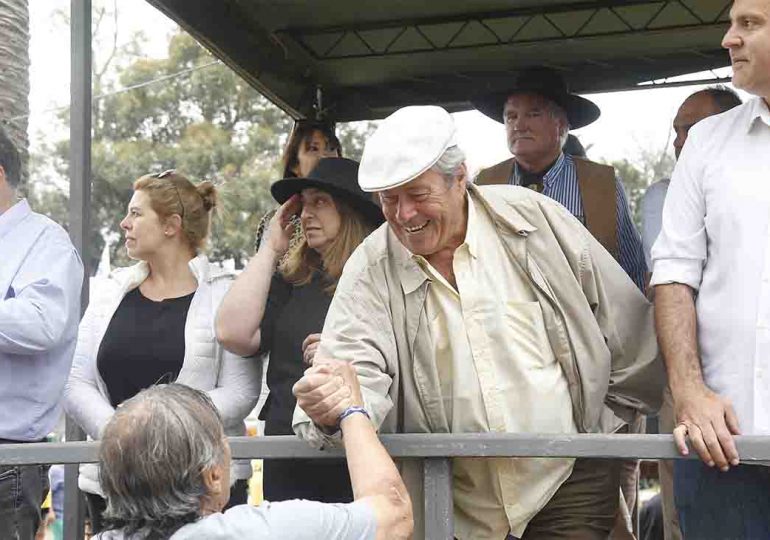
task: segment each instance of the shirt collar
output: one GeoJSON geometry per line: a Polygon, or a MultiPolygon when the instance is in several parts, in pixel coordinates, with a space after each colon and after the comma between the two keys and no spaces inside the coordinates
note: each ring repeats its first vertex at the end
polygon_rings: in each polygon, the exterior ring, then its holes
{"type": "Polygon", "coordinates": [[[31,214],[31,210],[26,199],[22,199],[6,211],[0,215],[0,238],[1,238],[11,231],[17,225],[31,214]]]}
{"type": "Polygon", "coordinates": [[[466,237],[463,245],[467,245],[470,255],[476,259],[478,256],[478,217],[476,208],[472,198],[468,195],[466,198],[466,203],[468,211],[467,216],[466,237]]]}
{"type": "MultiPolygon", "coordinates": [[[[544,189],[548,188],[557,180],[561,173],[567,160],[567,157],[565,153],[561,152],[556,160],[550,168],[543,174],[543,187],[544,189]]],[[[514,162],[514,176],[517,185],[521,185],[520,179],[522,170],[517,162],[514,162]]]]}
{"type": "Polygon", "coordinates": [[[763,122],[766,126],[770,127],[770,110],[767,104],[762,97],[756,97],[751,100],[751,109],[749,115],[749,120],[747,128],[747,132],[750,132],[758,122],[763,122]]]}

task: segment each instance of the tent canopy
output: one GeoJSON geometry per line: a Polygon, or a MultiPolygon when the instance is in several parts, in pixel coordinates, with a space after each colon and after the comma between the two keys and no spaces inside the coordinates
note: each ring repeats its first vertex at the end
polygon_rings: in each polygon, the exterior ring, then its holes
{"type": "Polygon", "coordinates": [[[632,89],[640,83],[729,65],[729,58],[719,45],[729,19],[729,0],[355,0],[147,0],[190,33],[264,95],[295,118],[314,116],[320,94],[321,113],[340,121],[380,118],[406,104],[439,104],[452,111],[471,109],[471,99],[481,93],[506,89],[519,69],[533,65],[546,65],[562,71],[572,91],[583,93],[632,89]]]}

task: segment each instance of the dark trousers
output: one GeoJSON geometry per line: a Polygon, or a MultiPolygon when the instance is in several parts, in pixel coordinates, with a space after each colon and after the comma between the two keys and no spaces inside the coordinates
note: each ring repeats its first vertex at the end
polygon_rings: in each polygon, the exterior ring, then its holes
{"type": "Polygon", "coordinates": [[[48,489],[47,465],[27,465],[25,466],[0,466],[0,538],[4,540],[33,540],[41,520],[41,506],[48,489]]]}
{"type": "Polygon", "coordinates": [[[309,460],[265,460],[263,466],[263,491],[264,499],[271,502],[275,502],[296,499],[303,499],[329,503],[345,503],[352,502],[353,496],[348,470],[345,460],[311,459],[309,460]]]}
{"type": "Polygon", "coordinates": [[[620,476],[622,464],[620,460],[582,458],[576,460],[572,473],[556,492],[544,508],[539,511],[529,523],[521,540],[607,540],[614,526],[619,503],[620,476]]]}
{"type": "Polygon", "coordinates": [[[708,467],[699,460],[677,460],[674,465],[674,495],[682,534],[685,539],[708,540],[730,540],[734,539],[749,540],[770,539],[770,467],[758,465],[739,465],[724,473],[715,468],[708,467]]]}

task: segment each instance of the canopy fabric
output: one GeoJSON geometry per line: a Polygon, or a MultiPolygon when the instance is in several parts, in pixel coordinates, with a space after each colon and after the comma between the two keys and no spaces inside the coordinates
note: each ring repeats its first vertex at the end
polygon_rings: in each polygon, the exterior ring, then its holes
{"type": "Polygon", "coordinates": [[[382,118],[397,108],[409,104],[439,104],[452,111],[471,109],[471,99],[478,94],[506,89],[519,69],[533,65],[546,65],[562,71],[572,91],[584,93],[630,89],[643,82],[727,66],[730,60],[720,44],[729,19],[730,0],[363,0],[147,0],[189,32],[264,95],[295,118],[315,115],[314,105],[320,93],[321,114],[342,121],[382,118]]]}

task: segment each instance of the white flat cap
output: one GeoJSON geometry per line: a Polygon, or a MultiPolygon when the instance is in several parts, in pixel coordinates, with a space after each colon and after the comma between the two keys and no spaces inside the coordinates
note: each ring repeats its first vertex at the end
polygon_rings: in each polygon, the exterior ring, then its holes
{"type": "Polygon", "coordinates": [[[448,148],[456,145],[456,129],[451,115],[443,108],[436,106],[407,106],[396,111],[382,121],[375,132],[366,142],[361,160],[358,177],[360,186],[363,191],[370,192],[380,191],[400,186],[416,178],[433,166],[448,148]]]}

